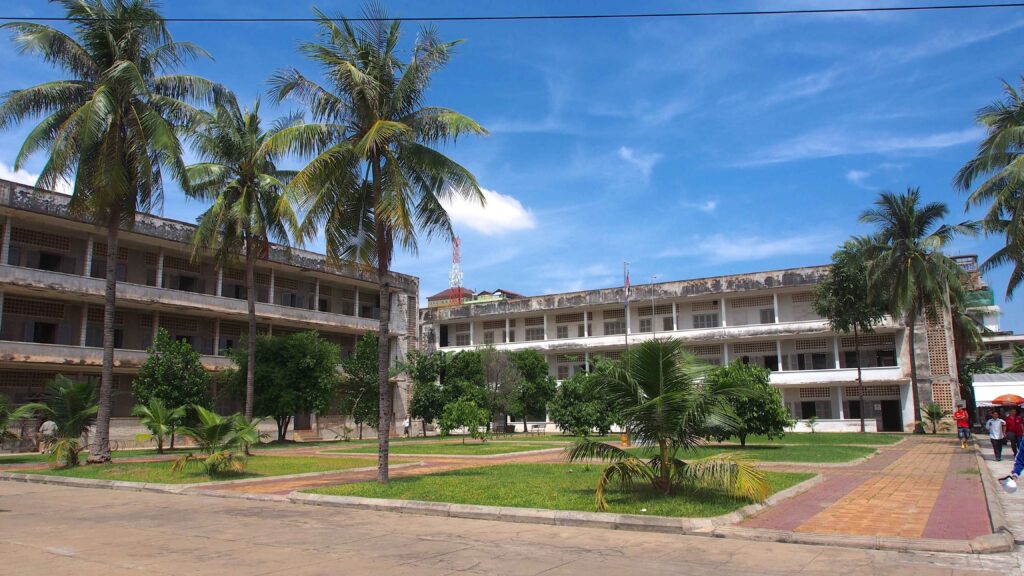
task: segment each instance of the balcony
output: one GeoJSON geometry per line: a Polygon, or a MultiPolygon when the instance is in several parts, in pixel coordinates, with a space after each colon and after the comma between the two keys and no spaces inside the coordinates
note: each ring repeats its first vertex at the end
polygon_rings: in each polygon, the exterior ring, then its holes
{"type": "MultiPolygon", "coordinates": [[[[49,369],[70,370],[102,367],[102,348],[34,343],[30,342],[0,341],[0,363],[23,365],[43,365],[49,369]]],[[[115,349],[114,364],[115,371],[120,370],[134,371],[149,357],[145,351],[135,350],[115,349]]],[[[229,358],[206,355],[200,355],[200,361],[207,370],[216,371],[228,369],[235,365],[229,358]]]]}
{"type": "MultiPolygon", "coordinates": [[[[857,368],[844,368],[842,369],[810,370],[778,371],[772,372],[770,377],[772,385],[782,387],[827,384],[849,384],[857,382],[857,368]]],[[[863,368],[862,373],[863,383],[868,384],[903,382],[907,378],[900,366],[863,368]]]]}
{"type": "MultiPolygon", "coordinates": [[[[169,308],[187,312],[197,312],[245,319],[247,312],[247,301],[238,299],[129,283],[119,282],[117,286],[117,301],[149,307],[156,305],[163,309],[169,308]]],[[[56,293],[64,293],[94,298],[97,302],[103,299],[106,280],[76,275],[0,264],[0,283],[33,292],[37,292],[50,299],[56,293]]],[[[358,332],[372,331],[378,328],[377,320],[257,302],[256,313],[260,322],[296,323],[315,328],[342,328],[358,332]]]]}

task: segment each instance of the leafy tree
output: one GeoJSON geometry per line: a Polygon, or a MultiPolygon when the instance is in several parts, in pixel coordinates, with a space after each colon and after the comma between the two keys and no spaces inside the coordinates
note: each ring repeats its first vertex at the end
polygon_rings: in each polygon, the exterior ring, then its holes
{"type": "Polygon", "coordinates": [[[156,439],[158,455],[164,452],[164,443],[166,438],[173,435],[175,428],[185,416],[186,406],[181,406],[170,409],[157,397],[151,397],[148,404],[137,404],[132,411],[132,415],[140,419],[140,424],[149,430],[150,434],[138,434],[135,440],[144,442],[152,439],[156,439]]]}
{"type": "Polygon", "coordinates": [[[510,352],[511,359],[521,376],[514,398],[514,413],[521,415],[525,433],[528,425],[527,420],[529,414],[544,413],[548,404],[555,397],[557,386],[555,380],[550,376],[549,367],[543,355],[537,351],[532,349],[510,352]]]}
{"type": "Polygon", "coordinates": [[[426,354],[413,350],[408,355],[406,368],[413,382],[412,395],[409,406],[410,417],[419,418],[423,423],[422,432],[426,437],[426,422],[432,422],[439,417],[444,406],[441,387],[439,382],[440,364],[443,354],[426,354]]]}
{"type": "Polygon", "coordinates": [[[715,434],[719,440],[724,440],[733,435],[739,438],[741,446],[745,446],[747,436],[757,434],[765,435],[770,439],[783,436],[786,427],[792,425],[792,420],[784,406],[781,392],[770,385],[770,371],[764,368],[744,363],[740,361],[735,361],[725,366],[717,367],[709,371],[704,382],[712,388],[729,391],[728,402],[735,414],[738,421],[732,426],[715,434]]]}
{"type": "Polygon", "coordinates": [[[251,109],[240,109],[234,94],[226,91],[218,100],[212,113],[203,112],[201,128],[194,136],[195,149],[202,161],[187,168],[191,187],[188,192],[191,197],[212,202],[212,206],[201,215],[193,239],[193,258],[197,259],[212,249],[221,268],[244,257],[248,322],[248,355],[244,414],[247,420],[252,420],[254,406],[256,326],[256,297],[255,262],[268,254],[271,241],[287,245],[289,238],[288,230],[296,230],[298,223],[285,189],[294,172],[276,167],[283,154],[269,146],[270,139],[281,130],[301,122],[301,116],[292,116],[280,119],[268,130],[263,130],[259,99],[251,109]]]}
{"type": "Polygon", "coordinates": [[[461,398],[444,406],[439,422],[442,435],[447,436],[453,429],[467,427],[470,437],[485,440],[485,436],[481,430],[489,421],[489,412],[468,398],[461,398]]]}
{"type": "Polygon", "coordinates": [[[487,401],[487,394],[482,353],[478,351],[462,351],[452,354],[444,354],[439,373],[445,405],[463,397],[471,399],[479,405],[485,405],[487,401]]]}
{"type": "MultiPolygon", "coordinates": [[[[300,50],[321,68],[330,85],[323,88],[294,68],[278,71],[271,80],[276,98],[296,97],[311,111],[315,123],[285,129],[278,138],[289,150],[315,156],[296,176],[292,184],[308,205],[304,228],[308,237],[324,226],[328,255],[376,267],[380,285],[380,310],[378,339],[379,419],[391,418],[393,394],[388,380],[391,283],[390,269],[396,246],[416,252],[418,232],[449,239],[455,237],[443,201],[453,197],[483,204],[484,197],[473,174],[437,149],[467,134],[487,134],[475,121],[450,109],[422,106],[433,74],[447,64],[456,43],[440,41],[434,28],[426,28],[413,40],[410,57],[405,62],[398,56],[400,21],[388,20],[382,8],[370,7],[366,12],[374,18],[359,27],[346,20],[333,20],[319,11],[319,41],[301,44],[300,50]]],[[[378,482],[388,480],[388,434],[379,434],[378,482]]]]}
{"type": "Polygon", "coordinates": [[[936,434],[939,423],[944,419],[950,416],[950,412],[946,411],[938,404],[934,402],[931,402],[924,406],[923,414],[926,421],[928,421],[932,428],[932,433],[936,434]]]}
{"type": "Polygon", "coordinates": [[[924,433],[921,423],[921,408],[915,348],[915,325],[922,315],[932,319],[937,318],[939,309],[961,296],[950,294],[963,291],[966,280],[964,271],[942,251],[959,234],[974,234],[977,225],[968,221],[954,226],[942,224],[942,219],[949,213],[946,205],[938,202],[921,205],[919,189],[909,187],[905,194],[882,192],[875,203],[875,208],[865,211],[860,219],[863,223],[874,224],[877,228],[873,246],[867,247],[869,280],[873,288],[883,292],[891,315],[895,318],[903,317],[907,333],[910,363],[912,400],[914,408],[915,433],[924,433]]]}
{"type": "Polygon", "coordinates": [[[154,399],[160,401],[167,409],[185,408],[184,413],[169,422],[170,448],[174,448],[175,427],[183,423],[190,424],[195,422],[195,411],[192,407],[197,405],[206,407],[210,406],[209,389],[209,374],[202,365],[200,357],[187,340],[175,340],[167,330],[159,328],[152,345],[147,351],[147,356],[132,383],[132,392],[140,405],[149,406],[154,399]]]}
{"type": "Polygon", "coordinates": [[[379,397],[377,393],[378,377],[378,365],[377,361],[378,341],[373,333],[367,332],[358,340],[351,356],[342,362],[344,373],[342,384],[342,411],[351,415],[354,421],[359,426],[359,438],[362,439],[364,424],[378,429],[379,417],[379,397]]]}
{"type": "MultiPolygon", "coordinates": [[[[261,337],[257,339],[255,375],[255,414],[273,418],[277,425],[278,441],[284,441],[292,417],[298,413],[325,413],[337,387],[337,377],[335,366],[340,354],[338,347],[329,341],[322,339],[316,331],[308,331],[282,336],[261,337]]],[[[228,354],[239,367],[238,375],[246,375],[248,354],[237,347],[228,354]]],[[[246,384],[245,380],[238,379],[235,384],[238,390],[245,390],[246,384]]]]}
{"type": "Polygon", "coordinates": [[[1024,280],[1024,175],[1020,169],[1024,159],[1024,148],[1021,144],[1021,133],[1024,129],[1024,79],[1022,79],[1022,91],[1015,90],[1011,84],[1003,82],[1004,98],[996,101],[978,111],[976,119],[988,131],[975,156],[956,174],[955,184],[960,190],[967,191],[978,184],[968,197],[966,209],[987,206],[987,211],[981,222],[982,230],[988,235],[1000,235],[1004,237],[1004,245],[981,264],[979,272],[984,273],[1004,265],[1012,266],[1006,290],[1006,299],[1010,300],[1024,280]]]}
{"type": "Polygon", "coordinates": [[[963,361],[958,361],[958,382],[960,387],[961,397],[965,399],[969,414],[974,414],[976,409],[976,400],[974,390],[974,376],[977,374],[990,374],[1003,372],[1003,369],[995,364],[991,353],[985,352],[974,358],[967,358],[963,361]]]}
{"type": "Polygon", "coordinates": [[[1003,371],[1014,373],[1024,372],[1024,346],[1018,345],[1014,345],[1013,352],[1014,355],[1010,365],[1003,371]]]}
{"type": "Polygon", "coordinates": [[[23,405],[11,411],[9,399],[0,393],[0,442],[10,439],[15,440],[21,438],[9,430],[12,425],[18,421],[32,417],[35,411],[33,405],[23,405]]]}
{"type": "Polygon", "coordinates": [[[170,73],[183,62],[207,53],[191,43],[174,42],[153,0],[59,0],[72,27],[71,34],[34,22],[11,22],[2,27],[15,32],[14,41],[20,52],[36,55],[60,70],[64,78],[7,93],[0,107],[0,131],[35,117],[43,118],[29,133],[13,165],[20,170],[34,153],[44,149],[48,156],[36,186],[52,189],[64,180],[73,182],[72,211],[83,214],[106,228],[106,260],[102,366],[95,440],[89,458],[90,463],[110,461],[109,427],[112,407],[114,328],[119,227],[133,227],[137,211],[147,211],[160,204],[166,176],[189,188],[177,132],[194,124],[196,112],[188,103],[208,99],[216,90],[212,82],[193,76],[170,73]]]}
{"type": "Polygon", "coordinates": [[[481,351],[481,359],[483,366],[486,391],[486,408],[491,416],[488,423],[488,427],[500,415],[503,423],[507,421],[508,415],[518,409],[519,388],[522,384],[522,377],[507,351],[500,351],[492,347],[487,347],[481,351]]]}
{"type": "Polygon", "coordinates": [[[27,409],[41,412],[46,419],[51,420],[56,424],[56,430],[53,436],[44,440],[47,452],[60,466],[70,467],[79,465],[79,453],[85,448],[81,443],[81,439],[95,421],[99,408],[96,401],[95,385],[90,381],[75,382],[59,374],[48,384],[45,400],[41,403],[26,404],[27,409]]]}
{"type": "Polygon", "coordinates": [[[176,460],[172,466],[172,471],[179,472],[194,463],[199,463],[209,475],[213,476],[227,472],[242,472],[246,464],[245,456],[236,452],[240,448],[244,448],[245,435],[239,433],[245,422],[243,415],[222,416],[201,406],[194,406],[198,420],[195,425],[182,427],[181,432],[192,440],[201,453],[198,457],[190,453],[176,460]]]}
{"type": "Polygon", "coordinates": [[[729,405],[730,397],[736,393],[724,387],[701,386],[700,382],[708,369],[686,353],[680,341],[652,339],[632,348],[619,362],[595,372],[596,392],[609,398],[618,411],[627,431],[640,445],[653,445],[657,452],[647,461],[613,445],[582,438],[570,450],[569,461],[587,461],[596,457],[610,463],[600,476],[596,489],[597,510],[606,510],[605,489],[616,480],[621,488],[627,489],[638,481],[649,481],[654,489],[667,497],[677,489],[692,486],[729,489],[732,493],[758,501],[765,500],[769,487],[765,474],[747,461],[726,453],[685,461],[679,458],[679,451],[698,447],[709,427],[738,430],[740,425],[729,405]]]}
{"type": "Polygon", "coordinates": [[[586,436],[596,429],[600,435],[607,434],[618,419],[617,409],[609,397],[601,393],[597,384],[596,376],[578,373],[562,381],[548,407],[549,417],[562,431],[579,436],[586,436]]]}
{"type": "Polygon", "coordinates": [[[865,263],[865,246],[871,247],[871,240],[861,238],[848,241],[832,255],[832,264],[828,276],[816,287],[814,306],[817,315],[827,319],[832,330],[843,333],[853,333],[855,350],[860,411],[860,431],[865,432],[864,390],[863,385],[860,344],[860,332],[873,332],[873,327],[882,321],[886,311],[884,305],[879,300],[879,293],[871,289],[865,263]]]}

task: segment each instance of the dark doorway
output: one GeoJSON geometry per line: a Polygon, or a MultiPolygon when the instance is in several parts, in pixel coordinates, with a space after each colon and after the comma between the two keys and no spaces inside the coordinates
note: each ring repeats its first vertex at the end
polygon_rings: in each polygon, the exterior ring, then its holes
{"type": "Polygon", "coordinates": [[[801,403],[801,417],[805,419],[817,416],[816,411],[816,403],[812,401],[805,401],[801,403]]]}
{"type": "Polygon", "coordinates": [[[899,432],[903,430],[902,413],[899,400],[880,400],[881,410],[881,431],[890,432],[899,432]]]}
{"type": "Polygon", "coordinates": [[[294,415],[294,430],[311,430],[311,418],[309,413],[299,413],[294,415]]]}
{"type": "Polygon", "coordinates": [[[63,258],[60,254],[46,253],[39,253],[39,269],[49,271],[59,272],[62,271],[63,258]]]}
{"type": "Polygon", "coordinates": [[[35,322],[33,328],[33,342],[38,343],[53,344],[57,344],[57,332],[58,328],[57,324],[53,323],[35,322]]]}

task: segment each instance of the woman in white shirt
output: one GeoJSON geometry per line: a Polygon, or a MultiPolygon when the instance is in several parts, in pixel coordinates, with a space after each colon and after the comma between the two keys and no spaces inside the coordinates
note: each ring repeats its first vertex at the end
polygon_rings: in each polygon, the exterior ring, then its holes
{"type": "Polygon", "coordinates": [[[1006,424],[997,411],[992,411],[989,418],[985,423],[985,427],[988,432],[996,461],[1001,461],[1001,456],[1003,445],[1005,441],[1006,431],[1006,424]]]}

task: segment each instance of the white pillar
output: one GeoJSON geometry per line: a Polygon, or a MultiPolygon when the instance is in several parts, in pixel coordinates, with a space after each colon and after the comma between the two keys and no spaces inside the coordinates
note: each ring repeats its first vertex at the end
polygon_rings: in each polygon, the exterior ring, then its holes
{"type": "Polygon", "coordinates": [[[720,300],[720,311],[721,319],[720,319],[722,327],[728,327],[726,315],[726,302],[723,296],[720,300]]]}
{"type": "Polygon", "coordinates": [[[271,268],[270,273],[269,285],[268,304],[275,304],[275,272],[273,268],[271,268]]]}
{"type": "Polygon", "coordinates": [[[267,336],[273,336],[273,324],[268,322],[267,327],[267,336]]]}
{"type": "Polygon", "coordinates": [[[777,292],[773,292],[773,305],[774,319],[775,323],[779,323],[780,321],[779,307],[778,296],[777,292]]]}
{"type": "Polygon", "coordinates": [[[83,347],[86,346],[89,307],[88,304],[82,304],[82,315],[80,325],[79,346],[83,347]]]}
{"type": "Polygon", "coordinates": [[[163,287],[164,258],[164,252],[162,249],[158,252],[157,267],[155,285],[159,288],[163,287]]]}
{"type": "Polygon", "coordinates": [[[730,361],[729,356],[729,351],[727,342],[722,344],[723,356],[723,365],[727,365],[730,361]]]}
{"type": "Polygon", "coordinates": [[[216,317],[214,324],[213,354],[215,356],[219,356],[219,349],[220,327],[220,319],[216,317]]]}
{"type": "Polygon", "coordinates": [[[94,246],[94,237],[90,234],[87,238],[83,268],[83,276],[87,277],[91,277],[91,270],[93,258],[94,246]]]}
{"type": "Polygon", "coordinates": [[[834,359],[835,369],[841,369],[840,356],[839,337],[834,335],[833,339],[834,359]]]}
{"type": "Polygon", "coordinates": [[[678,331],[678,307],[676,302],[672,302],[672,319],[673,331],[678,331]]]}
{"type": "Polygon", "coordinates": [[[152,339],[152,343],[155,343],[155,341],[159,327],[160,314],[158,310],[153,312],[153,316],[152,339]]]}
{"type": "Polygon", "coordinates": [[[9,263],[9,253],[12,222],[11,218],[9,216],[5,218],[5,220],[3,231],[2,245],[0,245],[0,264],[5,265],[9,263]]]}
{"type": "Polygon", "coordinates": [[[223,296],[223,267],[218,267],[217,271],[216,290],[216,295],[219,297],[223,296]]]}
{"type": "Polygon", "coordinates": [[[630,310],[628,304],[625,308],[625,313],[626,333],[627,335],[631,334],[631,325],[630,310]]]}
{"type": "Polygon", "coordinates": [[[474,324],[471,318],[469,323],[470,333],[470,338],[469,340],[470,346],[474,346],[474,324]]]}
{"type": "Polygon", "coordinates": [[[589,351],[585,351],[585,364],[586,372],[589,373],[590,371],[589,351]]]}
{"type": "Polygon", "coordinates": [[[589,317],[588,313],[585,309],[583,312],[583,321],[584,337],[589,337],[589,329],[588,331],[589,317]]]}
{"type": "Polygon", "coordinates": [[[314,294],[313,311],[319,311],[320,287],[320,279],[316,277],[315,281],[314,294]]]}
{"type": "Polygon", "coordinates": [[[548,340],[548,318],[546,314],[542,315],[543,320],[544,340],[548,340]]]}
{"type": "Polygon", "coordinates": [[[844,393],[843,386],[840,384],[837,388],[838,404],[838,416],[840,420],[845,419],[844,402],[844,393]]]}
{"type": "Polygon", "coordinates": [[[776,340],[776,346],[777,350],[776,353],[777,357],[778,371],[783,371],[782,352],[782,345],[781,340],[776,340]]]}
{"type": "Polygon", "coordinates": [[[359,304],[359,291],[358,287],[355,287],[354,306],[354,317],[360,317],[359,304]]]}
{"type": "Polygon", "coordinates": [[[506,317],[505,322],[504,342],[507,343],[510,341],[509,333],[510,327],[510,323],[509,318],[506,317]]]}

